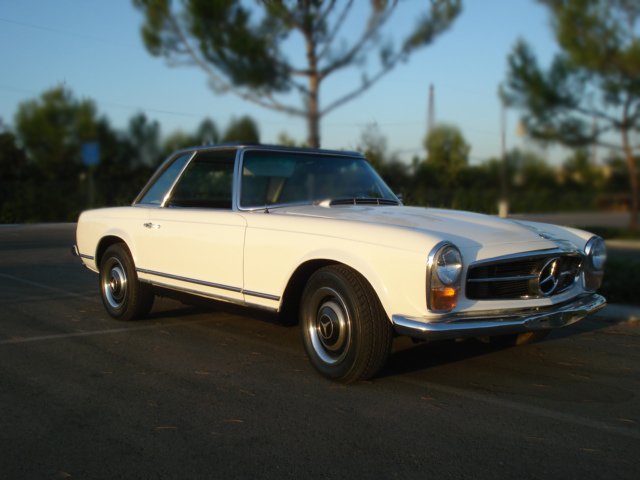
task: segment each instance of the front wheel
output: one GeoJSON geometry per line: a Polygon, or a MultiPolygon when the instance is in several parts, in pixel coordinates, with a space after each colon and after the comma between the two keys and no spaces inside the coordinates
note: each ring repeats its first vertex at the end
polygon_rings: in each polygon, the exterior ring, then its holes
{"type": "Polygon", "coordinates": [[[391,326],[375,292],[366,280],[354,270],[342,265],[332,265],[320,269],[311,276],[304,290],[301,305],[301,330],[304,347],[314,367],[322,374],[329,378],[347,383],[370,378],[376,374],[386,362],[391,348],[392,334],[391,326]]]}
{"type": "Polygon", "coordinates": [[[100,263],[99,274],[99,282],[102,301],[108,313],[114,318],[122,320],[132,320],[146,316],[151,309],[154,299],[153,289],[150,285],[139,282],[130,253],[123,244],[115,244],[107,248],[100,263]]]}

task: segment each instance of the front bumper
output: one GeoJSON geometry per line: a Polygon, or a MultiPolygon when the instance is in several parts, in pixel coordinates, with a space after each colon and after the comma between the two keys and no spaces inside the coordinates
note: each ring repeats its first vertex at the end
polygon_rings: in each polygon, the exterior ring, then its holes
{"type": "Polygon", "coordinates": [[[502,335],[557,328],[570,325],[603,308],[606,304],[605,298],[600,295],[594,293],[583,295],[566,303],[549,307],[510,311],[501,311],[466,313],[453,314],[440,317],[435,321],[427,322],[423,319],[407,317],[399,315],[392,315],[392,322],[396,331],[400,335],[406,335],[416,339],[431,340],[502,335]]]}

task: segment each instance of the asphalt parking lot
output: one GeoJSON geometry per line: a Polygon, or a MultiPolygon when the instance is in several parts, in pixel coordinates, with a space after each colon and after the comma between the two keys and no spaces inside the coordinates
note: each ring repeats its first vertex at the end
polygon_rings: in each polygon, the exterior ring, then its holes
{"type": "Polygon", "coordinates": [[[68,252],[74,236],[74,225],[0,226],[0,477],[9,479],[198,478],[563,478],[640,478],[640,321],[636,310],[613,306],[576,325],[553,333],[545,342],[519,348],[497,349],[472,341],[420,344],[397,338],[389,365],[375,380],[348,386],[331,383],[316,374],[305,358],[297,328],[279,324],[276,316],[210,303],[193,306],[166,299],[158,300],[149,320],[125,323],[109,319],[97,293],[97,276],[87,270],[68,252]]]}

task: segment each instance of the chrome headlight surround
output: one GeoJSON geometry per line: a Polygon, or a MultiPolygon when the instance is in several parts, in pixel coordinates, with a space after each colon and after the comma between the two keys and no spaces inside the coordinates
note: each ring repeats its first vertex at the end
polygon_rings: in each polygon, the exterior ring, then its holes
{"type": "Polygon", "coordinates": [[[604,240],[598,236],[592,236],[586,244],[584,250],[585,260],[585,264],[583,268],[583,285],[586,291],[595,291],[601,286],[603,278],[605,264],[607,259],[606,246],[604,240]]]}
{"type": "Polygon", "coordinates": [[[462,256],[458,248],[450,242],[444,241],[437,244],[431,251],[428,258],[427,279],[427,306],[430,311],[440,313],[451,312],[457,305],[462,276],[463,266],[462,256]]]}

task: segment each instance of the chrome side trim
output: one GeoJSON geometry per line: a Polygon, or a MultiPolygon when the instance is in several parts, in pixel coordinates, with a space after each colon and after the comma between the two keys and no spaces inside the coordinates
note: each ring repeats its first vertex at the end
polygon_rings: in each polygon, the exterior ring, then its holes
{"type": "Polygon", "coordinates": [[[227,285],[204,281],[175,275],[171,274],[154,271],[140,268],[136,268],[137,272],[161,277],[195,284],[208,287],[216,288],[224,290],[231,291],[238,293],[242,293],[242,289],[238,287],[229,286],[227,285]]]}
{"type": "Polygon", "coordinates": [[[94,256],[92,256],[80,253],[76,244],[71,247],[71,251],[72,255],[81,258],[89,260],[94,260],[94,256]]]}
{"type": "Polygon", "coordinates": [[[606,304],[605,298],[597,294],[587,294],[574,299],[566,303],[544,308],[535,308],[512,311],[471,312],[464,314],[452,314],[439,317],[437,321],[430,322],[423,318],[407,317],[400,315],[392,315],[392,322],[397,333],[419,339],[428,340],[436,340],[522,333],[535,330],[540,330],[564,327],[580,321],[588,315],[602,309],[606,304]]]}
{"type": "MultiPolygon", "coordinates": [[[[239,293],[246,295],[275,301],[279,301],[280,297],[275,295],[258,292],[247,290],[237,287],[184,277],[140,268],[136,268],[137,272],[161,277],[213,288],[239,293]]],[[[174,286],[165,285],[161,285],[170,288],[174,288],[174,286]]],[[[150,283],[155,283],[154,281],[150,281],[146,280],[150,283]]],[[[190,293],[197,293],[196,291],[190,291],[190,293]]],[[[227,297],[222,297],[220,298],[224,299],[227,297]]]]}
{"type": "Polygon", "coordinates": [[[164,283],[153,280],[142,279],[139,281],[158,287],[200,297],[218,301],[221,301],[245,307],[249,306],[249,307],[261,309],[273,312],[277,312],[278,308],[248,302],[237,299],[215,294],[207,293],[173,285],[169,285],[164,283]]]}
{"type": "Polygon", "coordinates": [[[246,290],[242,290],[243,294],[260,298],[262,298],[270,300],[279,301],[281,297],[274,295],[257,292],[246,290]]]}

